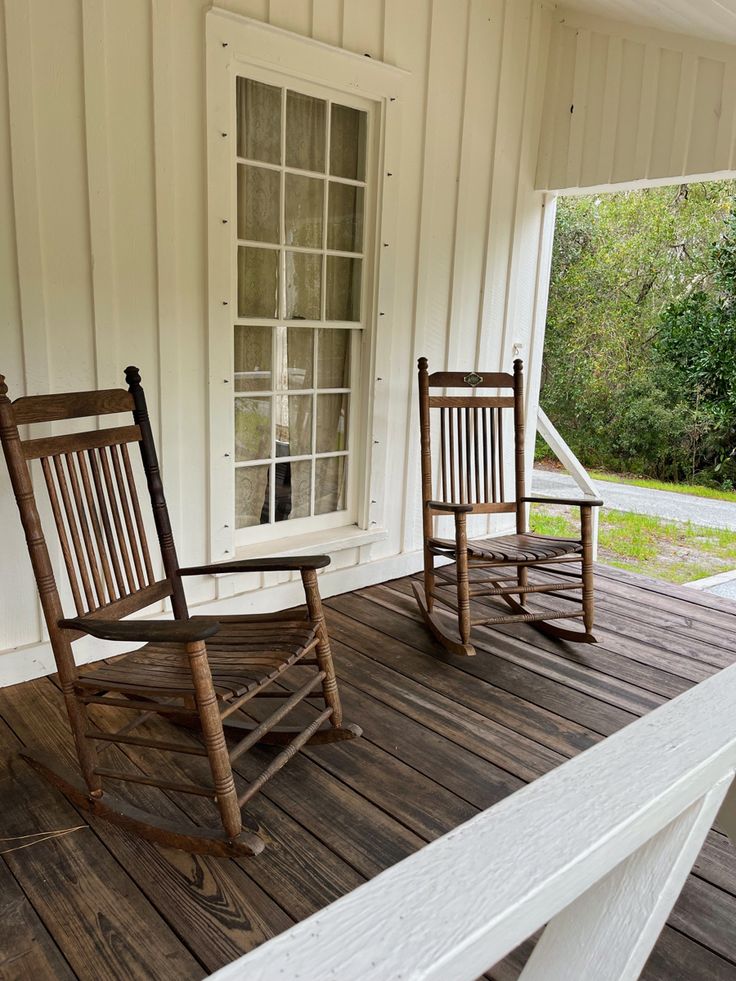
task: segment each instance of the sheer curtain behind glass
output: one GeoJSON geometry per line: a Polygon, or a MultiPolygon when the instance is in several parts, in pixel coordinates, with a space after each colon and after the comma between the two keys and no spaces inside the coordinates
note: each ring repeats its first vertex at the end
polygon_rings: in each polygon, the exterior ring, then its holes
{"type": "Polygon", "coordinates": [[[237,78],[237,317],[246,322],[235,326],[234,354],[236,523],[238,528],[331,513],[345,508],[348,453],[351,324],[359,324],[363,261],[363,225],[366,137],[366,112],[246,78],[237,78]],[[345,327],[319,327],[328,321],[345,327]]]}

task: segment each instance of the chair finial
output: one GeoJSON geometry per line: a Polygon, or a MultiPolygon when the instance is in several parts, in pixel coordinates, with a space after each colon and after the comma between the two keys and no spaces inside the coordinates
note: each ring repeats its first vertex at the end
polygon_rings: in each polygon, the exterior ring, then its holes
{"type": "Polygon", "coordinates": [[[418,367],[420,371],[426,371],[428,368],[428,361],[426,357],[420,357],[418,360],[418,367]]]}
{"type": "Polygon", "coordinates": [[[125,379],[129,387],[138,386],[141,382],[141,376],[138,368],[134,366],[128,366],[125,370],[125,379]]]}
{"type": "Polygon", "coordinates": [[[8,388],[5,381],[5,376],[0,374],[0,398],[7,398],[8,388]]]}

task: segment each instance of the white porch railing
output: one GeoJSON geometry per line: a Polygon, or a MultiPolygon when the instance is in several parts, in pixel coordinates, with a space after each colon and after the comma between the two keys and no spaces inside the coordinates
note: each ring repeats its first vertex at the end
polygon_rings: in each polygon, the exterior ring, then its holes
{"type": "Polygon", "coordinates": [[[736,841],[736,676],[736,665],[724,670],[509,797],[301,923],[214,974],[217,981],[399,981],[472,981],[548,922],[521,977],[526,981],[622,981],[638,977],[720,807],[719,824],[736,841]]]}
{"type": "MultiPolygon", "coordinates": [[[[585,496],[600,497],[598,490],[585,469],[541,407],[537,408],[537,430],[573,479],[585,496]]],[[[599,508],[591,508],[592,518],[593,558],[597,560],[599,523],[599,508]]]]}

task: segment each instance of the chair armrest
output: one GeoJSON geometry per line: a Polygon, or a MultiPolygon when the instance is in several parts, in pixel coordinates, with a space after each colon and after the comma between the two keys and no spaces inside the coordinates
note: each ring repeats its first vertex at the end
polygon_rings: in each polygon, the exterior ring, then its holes
{"type": "Polygon", "coordinates": [[[425,506],[433,509],[450,513],[468,513],[473,511],[473,505],[469,504],[453,503],[433,501],[426,501],[425,506]]]}
{"type": "Polygon", "coordinates": [[[519,498],[519,503],[542,503],[577,506],[582,507],[602,507],[604,502],[600,499],[590,497],[584,498],[557,498],[545,496],[526,496],[519,498]]]}
{"type": "Polygon", "coordinates": [[[206,618],[201,618],[186,620],[138,621],[106,620],[89,617],[85,618],[60,619],[59,627],[79,631],[101,639],[116,641],[169,642],[188,643],[204,640],[215,635],[221,626],[217,620],[206,618]]]}
{"type": "Polygon", "coordinates": [[[180,576],[207,575],[213,575],[229,573],[313,570],[326,567],[332,559],[326,555],[307,555],[303,556],[268,557],[249,559],[235,560],[228,562],[179,569],[176,573],[180,576]]]}

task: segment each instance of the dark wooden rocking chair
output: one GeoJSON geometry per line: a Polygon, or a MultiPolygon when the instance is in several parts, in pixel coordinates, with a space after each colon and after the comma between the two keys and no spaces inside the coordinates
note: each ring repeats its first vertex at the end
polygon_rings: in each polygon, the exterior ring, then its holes
{"type": "Polygon", "coordinates": [[[593,498],[567,499],[525,496],[523,369],[521,360],[514,361],[514,374],[491,372],[428,372],[427,358],[418,359],[424,552],[424,589],[413,586],[423,617],[433,634],[451,654],[475,655],[470,638],[472,626],[528,622],[544,633],[567,641],[596,642],[592,633],[594,617],[591,508],[603,503],[593,498]],[[579,541],[528,533],[526,507],[533,502],[579,506],[581,515],[581,536],[579,541]],[[470,514],[498,514],[515,513],[517,534],[468,541],[466,517],[470,514]],[[505,489],[504,414],[512,411],[514,437],[513,458],[515,475],[513,496],[508,498],[505,489]],[[433,495],[430,419],[431,410],[439,411],[440,495],[433,495]],[[471,617],[471,598],[499,597],[513,612],[471,617]],[[580,603],[566,603],[566,608],[530,609],[524,601],[529,594],[548,594],[564,600],[575,598],[578,591],[580,603]],[[565,563],[565,573],[552,581],[530,584],[528,570],[565,563]],[[434,517],[454,514],[455,532],[453,540],[434,537],[434,517]],[[583,630],[566,629],[550,621],[577,617],[583,620],[583,630]],[[431,388],[461,390],[461,395],[430,394],[431,388]],[[454,560],[455,566],[435,567],[436,558],[454,560]],[[499,394],[478,394],[479,388],[500,390],[499,394]],[[568,563],[578,563],[581,571],[573,573],[568,563]],[[504,573],[509,567],[515,571],[511,576],[504,573]]]}
{"type": "Polygon", "coordinates": [[[0,435],[27,542],[76,748],[81,775],[51,758],[26,748],[21,755],[80,807],[153,841],[189,851],[219,855],[255,855],[264,849],[264,839],[243,825],[241,809],[266,781],[305,745],[353,738],[361,733],[357,726],[344,724],[315,570],[330,563],[327,556],[247,560],[193,568],[179,569],[139,369],[126,368],[128,389],[8,399],[4,377],[0,376],[0,435]],[[183,575],[300,570],[306,595],[306,612],[247,616],[189,617],[182,582],[183,575]],[[167,821],[111,794],[107,784],[118,781],[208,797],[216,802],[223,830],[201,828],[193,823],[167,821]],[[99,744],[125,746],[204,757],[208,765],[203,783],[175,782],[130,769],[117,770],[101,765],[99,744]],[[32,460],[40,461],[77,618],[65,618],[34,495],[31,473],[32,460]],[[133,425],[21,440],[18,426],[133,411],[133,425]],[[156,579],[137,491],[129,444],[138,444],[151,501],[165,577],[156,579]],[[108,663],[101,661],[77,668],[71,643],[82,635],[146,645],[108,663]],[[231,764],[256,743],[270,743],[284,747],[238,796],[231,764]],[[136,727],[158,715],[199,731],[203,743],[133,734],[136,727]],[[318,697],[317,716],[297,728],[278,725],[300,702],[318,697]],[[127,615],[170,597],[174,620],[122,620],[127,615]],[[98,724],[100,713],[109,718],[110,708],[135,712],[129,724],[105,732],[98,724]],[[308,672],[296,687],[278,684],[292,667],[308,672]],[[240,738],[228,752],[224,731],[231,730],[240,738]],[[278,706],[262,719],[262,698],[278,706]]]}

